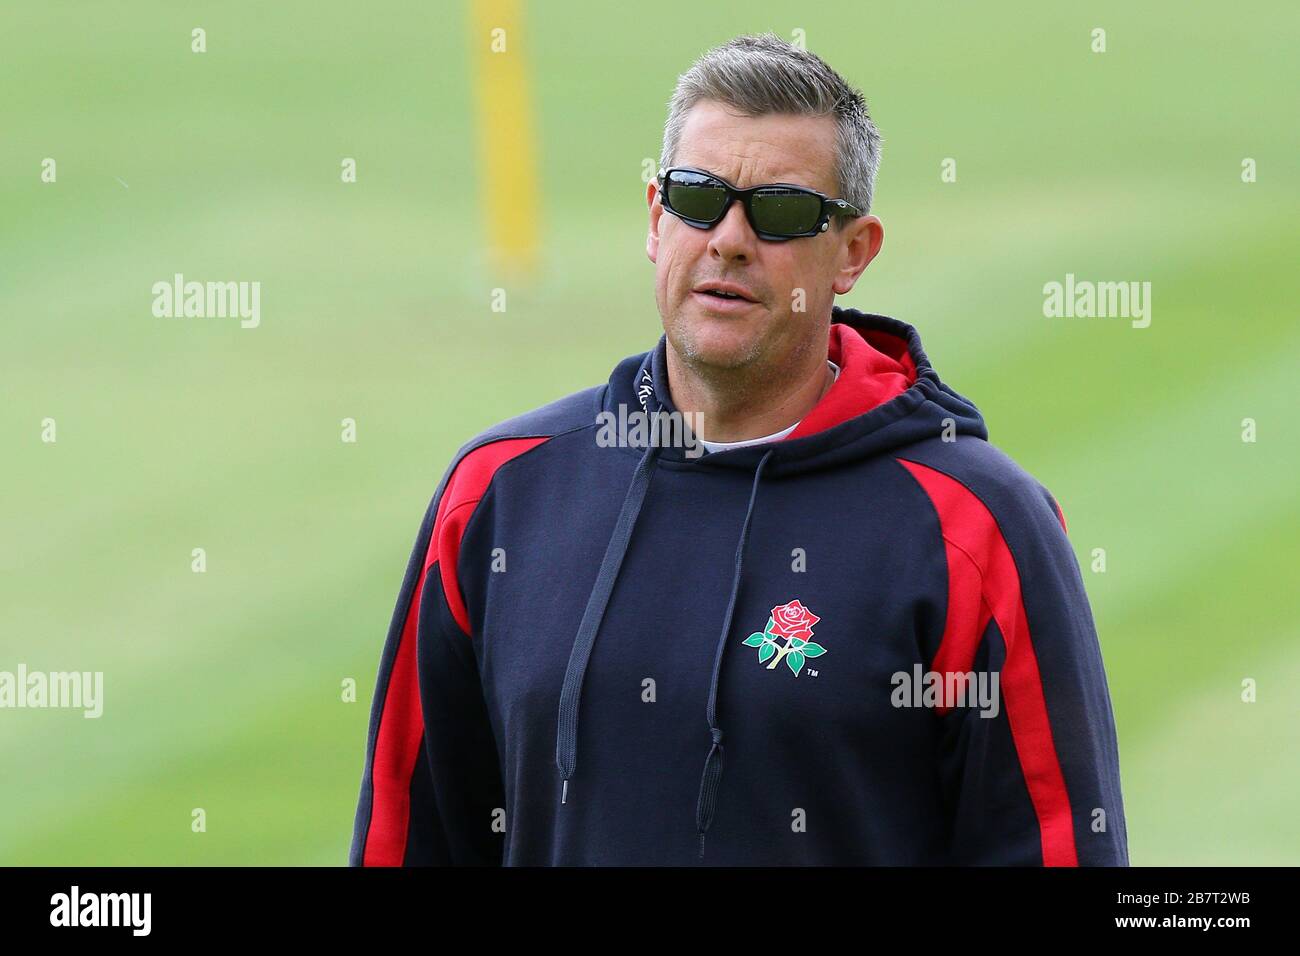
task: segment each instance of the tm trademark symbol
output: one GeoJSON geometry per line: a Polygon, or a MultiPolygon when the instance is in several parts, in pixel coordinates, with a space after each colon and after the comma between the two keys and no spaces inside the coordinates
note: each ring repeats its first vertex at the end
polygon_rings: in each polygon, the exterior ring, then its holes
{"type": "Polygon", "coordinates": [[[814,678],[818,676],[818,671],[808,667],[807,672],[810,676],[814,678]]]}

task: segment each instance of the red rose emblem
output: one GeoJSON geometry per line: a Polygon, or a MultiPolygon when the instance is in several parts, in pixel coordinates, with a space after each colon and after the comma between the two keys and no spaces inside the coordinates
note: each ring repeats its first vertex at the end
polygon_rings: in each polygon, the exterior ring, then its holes
{"type": "Polygon", "coordinates": [[[786,604],[775,607],[771,610],[771,616],[774,622],[772,632],[788,639],[798,639],[806,641],[811,637],[813,627],[820,619],[796,599],[786,604]]]}

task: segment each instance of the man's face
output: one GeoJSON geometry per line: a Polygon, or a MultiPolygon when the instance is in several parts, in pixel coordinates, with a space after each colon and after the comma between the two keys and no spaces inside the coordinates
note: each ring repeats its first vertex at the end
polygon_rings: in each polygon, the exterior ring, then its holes
{"type": "MultiPolygon", "coordinates": [[[[734,200],[722,221],[709,230],[693,228],[662,209],[657,182],[651,182],[647,196],[651,214],[646,254],[656,265],[656,298],[669,344],[688,365],[696,367],[779,369],[810,348],[823,349],[835,294],[845,294],[878,250],[883,233],[874,215],[851,220],[841,232],[832,226],[817,236],[774,242],[759,239],[752,230],[741,203],[734,200]],[[746,289],[752,303],[720,300],[694,290],[709,280],[732,282],[746,289]]],[[[834,169],[836,127],[834,118],[775,114],[753,117],[738,116],[717,103],[704,100],[689,112],[674,164],[707,170],[739,188],[781,182],[807,186],[834,198],[840,196],[834,169]]]]}

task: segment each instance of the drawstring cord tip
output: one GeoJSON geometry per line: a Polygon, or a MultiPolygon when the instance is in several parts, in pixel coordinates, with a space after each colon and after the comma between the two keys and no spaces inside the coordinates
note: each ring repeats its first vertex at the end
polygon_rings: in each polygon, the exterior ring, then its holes
{"type": "Polygon", "coordinates": [[[566,803],[567,799],[568,780],[566,778],[563,782],[562,791],[562,804],[566,803]]]}

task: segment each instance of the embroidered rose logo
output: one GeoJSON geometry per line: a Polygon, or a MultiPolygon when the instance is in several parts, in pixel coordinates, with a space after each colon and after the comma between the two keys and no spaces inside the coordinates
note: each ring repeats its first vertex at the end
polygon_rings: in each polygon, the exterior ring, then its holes
{"type": "Polygon", "coordinates": [[[821,619],[796,599],[773,608],[764,631],[754,633],[744,640],[745,645],[758,648],[759,663],[769,662],[766,669],[775,669],[783,659],[794,675],[798,676],[806,659],[818,657],[826,653],[826,649],[811,640],[814,625],[821,619]]]}

